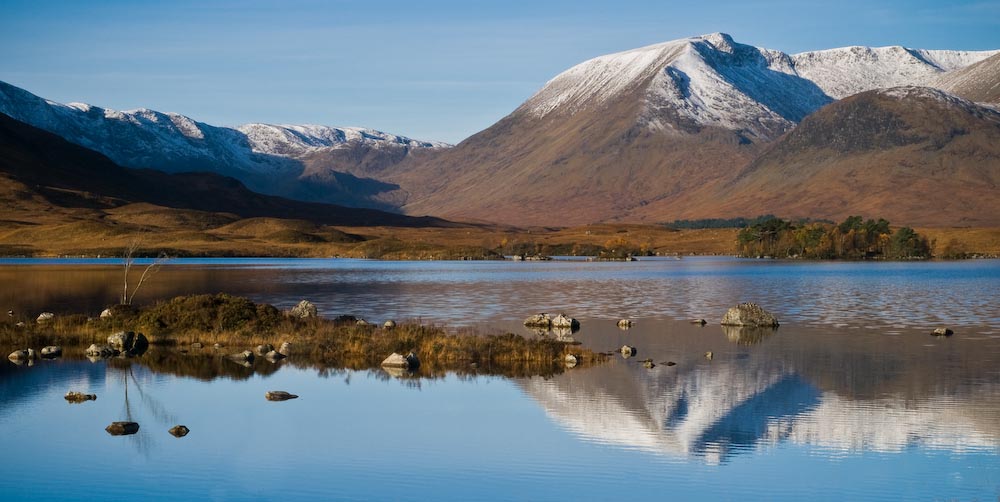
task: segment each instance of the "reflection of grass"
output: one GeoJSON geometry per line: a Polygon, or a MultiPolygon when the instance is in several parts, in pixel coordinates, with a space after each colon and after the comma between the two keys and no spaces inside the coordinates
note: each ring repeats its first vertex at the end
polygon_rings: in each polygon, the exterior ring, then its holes
{"type": "MultiPolygon", "coordinates": [[[[415,324],[401,324],[389,330],[318,318],[302,319],[287,316],[270,305],[255,303],[245,298],[223,294],[185,296],[139,308],[118,308],[111,319],[89,320],[82,316],[63,316],[46,325],[30,324],[22,328],[6,325],[0,326],[0,344],[11,347],[38,346],[53,344],[82,347],[92,343],[104,343],[110,333],[120,330],[131,330],[144,332],[154,346],[186,348],[195,341],[210,347],[216,343],[225,345],[224,354],[238,352],[267,342],[277,346],[286,341],[292,344],[293,361],[316,365],[355,369],[374,368],[392,352],[405,353],[412,350],[421,358],[421,374],[461,369],[484,373],[514,375],[549,374],[561,370],[566,353],[576,354],[584,363],[602,357],[587,350],[550,339],[530,339],[514,334],[483,336],[471,333],[453,334],[440,327],[415,324]]],[[[179,372],[201,377],[213,377],[212,349],[190,349],[192,354],[180,360],[166,352],[155,352],[146,357],[147,363],[175,368],[179,372]]],[[[243,369],[231,368],[235,376],[244,374],[243,369]]]]}

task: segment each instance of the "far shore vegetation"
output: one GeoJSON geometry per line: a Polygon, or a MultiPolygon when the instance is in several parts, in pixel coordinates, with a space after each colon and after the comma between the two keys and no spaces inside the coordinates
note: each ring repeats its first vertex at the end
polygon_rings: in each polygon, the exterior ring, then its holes
{"type": "MultiPolygon", "coordinates": [[[[678,220],[668,225],[605,223],[562,228],[556,227],[517,228],[485,224],[459,224],[442,227],[352,227],[323,225],[301,220],[273,218],[240,218],[230,214],[173,209],[145,204],[131,204],[109,210],[101,219],[84,214],[11,214],[0,227],[0,257],[123,257],[122,251],[142,235],[142,246],[134,250],[135,257],[339,257],[390,260],[489,260],[512,256],[589,256],[618,260],[629,256],[750,255],[789,256],[780,249],[763,252],[746,249],[740,241],[741,229],[762,228],[767,222],[784,221],[797,230],[835,227],[833,222],[813,220],[781,220],[772,216],[699,220],[678,220]]],[[[933,258],[1000,257],[1000,228],[952,228],[914,228],[916,233],[927,238],[933,258]]],[[[800,241],[798,257],[821,256],[801,251],[816,248],[806,237],[800,241]]],[[[774,244],[763,238],[761,246],[774,244]]]]}
{"type": "Polygon", "coordinates": [[[850,216],[841,223],[836,225],[825,223],[804,223],[796,224],[774,217],[768,218],[742,229],[737,236],[739,255],[753,257],[768,256],[778,258],[835,259],[863,260],[868,259],[900,260],[917,259],[928,259],[932,257],[932,249],[929,240],[909,227],[892,228],[889,221],[880,218],[864,220],[861,216],[850,216]]]}
{"type": "Polygon", "coordinates": [[[604,356],[577,345],[546,336],[527,337],[511,333],[499,334],[453,333],[440,326],[401,322],[392,327],[363,323],[348,315],[330,319],[319,317],[301,318],[279,310],[271,305],[255,303],[246,298],[224,294],[183,296],[145,306],[118,305],[111,308],[111,317],[89,318],[83,315],[63,315],[46,322],[29,322],[19,326],[12,323],[0,323],[0,346],[15,350],[31,347],[37,350],[48,345],[62,346],[68,355],[82,356],[85,348],[91,344],[105,344],[109,335],[119,331],[141,332],[148,338],[155,360],[175,360],[182,354],[197,358],[224,358],[268,343],[277,349],[284,342],[291,344],[291,361],[325,368],[376,369],[392,353],[414,353],[420,358],[420,373],[431,375],[446,371],[467,372],[513,376],[549,375],[565,370],[567,354],[575,355],[580,366],[603,360],[604,356]]]}

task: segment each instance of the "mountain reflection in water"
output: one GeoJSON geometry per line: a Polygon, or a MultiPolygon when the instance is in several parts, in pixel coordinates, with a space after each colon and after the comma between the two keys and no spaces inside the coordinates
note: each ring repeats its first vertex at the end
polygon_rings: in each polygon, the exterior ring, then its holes
{"type": "Polygon", "coordinates": [[[632,330],[625,338],[607,330],[583,343],[611,345],[622,338],[656,361],[664,354],[687,354],[676,366],[658,365],[651,369],[624,358],[587,371],[572,371],[546,379],[518,379],[518,384],[560,425],[587,440],[677,457],[697,457],[708,463],[724,462],[732,456],[788,441],[828,449],[830,454],[866,451],[895,452],[914,446],[957,452],[1000,448],[1000,375],[994,365],[999,343],[995,340],[979,340],[990,348],[954,340],[889,337],[875,333],[831,334],[814,329],[783,327],[762,337],[733,336],[739,331],[715,327],[691,328],[675,323],[669,329],[632,330]],[[712,361],[700,356],[707,350],[714,351],[712,361]]]}

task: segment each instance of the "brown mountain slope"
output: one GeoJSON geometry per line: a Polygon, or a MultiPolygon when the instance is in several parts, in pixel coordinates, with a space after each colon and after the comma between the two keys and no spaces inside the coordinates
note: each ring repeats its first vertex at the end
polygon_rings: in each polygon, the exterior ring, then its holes
{"type": "Polygon", "coordinates": [[[145,202],[161,206],[202,211],[231,213],[243,217],[270,217],[300,219],[322,224],[350,226],[451,226],[455,224],[434,218],[417,218],[367,209],[358,209],[326,204],[302,202],[258,194],[249,190],[236,179],[205,173],[168,174],[159,171],[125,168],[117,165],[103,155],[71,143],[55,135],[0,114],[0,198],[4,203],[3,219],[14,213],[29,214],[61,208],[69,208],[75,211],[99,211],[135,202],[145,202]]]}
{"type": "Polygon", "coordinates": [[[562,72],[505,119],[449,150],[410,158],[385,173],[382,179],[400,185],[409,195],[403,208],[406,212],[525,225],[571,225],[612,219],[730,179],[768,143],[793,127],[804,116],[832,100],[816,84],[795,75],[788,55],[734,42],[730,36],[718,33],[673,41],[595,58],[562,72]]]}
{"type": "Polygon", "coordinates": [[[884,217],[898,224],[934,226],[1000,226],[1000,113],[934,89],[907,87],[861,93],[834,103],[805,119],[801,124],[752,163],[736,179],[713,193],[702,192],[702,205],[674,208],[679,217],[689,218],[769,213],[838,220],[852,214],[884,217]]]}
{"type": "Polygon", "coordinates": [[[938,78],[934,86],[938,88],[975,102],[1000,105],[1000,53],[984,60],[966,67],[946,74],[938,78]]]}

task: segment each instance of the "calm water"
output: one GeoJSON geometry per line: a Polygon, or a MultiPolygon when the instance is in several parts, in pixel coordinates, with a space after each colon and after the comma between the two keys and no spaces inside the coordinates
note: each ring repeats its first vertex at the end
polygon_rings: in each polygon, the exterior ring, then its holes
{"type": "MultiPolygon", "coordinates": [[[[398,379],[383,372],[315,368],[292,358],[275,368],[266,362],[248,370],[217,359],[196,369],[160,364],[152,353],[137,362],[41,361],[31,367],[0,363],[0,426],[6,446],[0,470],[2,500],[375,500],[616,500],[649,497],[678,499],[999,500],[1000,488],[1000,262],[912,263],[796,263],[689,258],[628,263],[411,263],[340,260],[228,260],[176,261],[161,270],[136,297],[141,302],[187,293],[225,291],[288,307],[307,297],[326,315],[349,313],[375,320],[417,318],[450,326],[527,332],[518,321],[535,311],[566,312],[584,324],[574,338],[597,351],[629,344],[638,347],[638,356],[544,378],[509,379],[486,376],[398,379]],[[783,326],[772,334],[727,331],[715,324],[728,305],[750,299],[777,313],[783,326]],[[135,436],[111,437],[102,430],[111,420],[139,421],[142,429],[135,436]],[[68,389],[97,393],[99,400],[72,406],[61,398],[68,389]],[[264,401],[263,392],[278,389],[300,394],[300,399],[278,403],[264,401]],[[956,336],[939,340],[926,334],[939,324],[955,328],[956,336]],[[165,431],[179,422],[191,428],[189,436],[177,440],[165,431]],[[624,332],[613,325],[620,316],[636,318],[636,327],[624,332]],[[705,328],[686,323],[692,316],[710,320],[705,328]],[[661,364],[651,370],[635,360],[648,357],[661,364]]],[[[34,317],[40,311],[96,313],[115,301],[120,273],[111,262],[8,261],[0,266],[0,306],[15,309],[15,319],[34,317]]]]}

